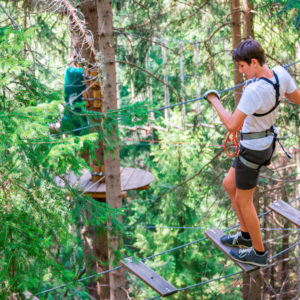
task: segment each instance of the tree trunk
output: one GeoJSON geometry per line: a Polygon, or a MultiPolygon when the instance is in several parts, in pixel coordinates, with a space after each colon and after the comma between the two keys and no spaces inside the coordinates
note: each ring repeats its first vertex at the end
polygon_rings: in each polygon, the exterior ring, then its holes
{"type": "MultiPolygon", "coordinates": [[[[98,273],[104,271],[108,269],[106,265],[102,265],[96,261],[95,256],[100,261],[104,262],[108,262],[108,254],[107,235],[107,231],[101,231],[97,230],[94,226],[83,226],[81,232],[81,236],[83,244],[83,250],[85,262],[86,267],[91,270],[98,273]]],[[[110,294],[109,283],[109,274],[105,274],[101,277],[97,277],[97,281],[95,281],[95,278],[91,278],[88,284],[89,295],[96,299],[109,299],[110,294]]],[[[89,215],[85,215],[88,220],[93,217],[89,215]]]]}
{"type": "MultiPolygon", "coordinates": [[[[153,109],[153,101],[152,84],[152,78],[151,76],[147,76],[146,79],[147,90],[147,94],[149,98],[151,109],[153,109]]],[[[146,54],[145,62],[146,70],[149,72],[151,72],[150,55],[151,51],[151,47],[150,46],[146,54]]],[[[150,115],[150,119],[154,120],[155,118],[154,112],[151,112],[150,115]]]]}
{"type": "MultiPolygon", "coordinates": [[[[97,0],[97,10],[99,26],[100,30],[99,34],[100,52],[102,59],[102,71],[104,99],[104,111],[106,112],[110,109],[117,109],[116,84],[115,50],[113,32],[112,1],[106,0],[97,0]]],[[[120,208],[122,204],[120,178],[120,165],[119,148],[116,135],[117,125],[114,125],[111,129],[111,133],[113,137],[113,151],[107,151],[106,155],[104,159],[106,182],[106,202],[113,208],[120,208]]],[[[119,300],[126,299],[124,267],[109,273],[110,283],[110,300],[119,300]]],[[[119,251],[122,246],[122,241],[119,233],[112,233],[110,232],[108,236],[109,242],[109,246],[110,268],[113,267],[115,258],[115,251],[119,251]]]]}
{"type": "MultiPolygon", "coordinates": [[[[195,44],[194,58],[196,73],[195,71],[196,79],[196,97],[199,98],[200,98],[201,94],[200,93],[200,82],[199,65],[199,44],[198,40],[195,44]]],[[[199,115],[201,111],[201,101],[197,101],[196,111],[199,115]]]]}
{"type": "Polygon", "coordinates": [[[228,56],[228,51],[230,50],[230,46],[228,40],[226,39],[224,39],[224,43],[225,59],[225,63],[226,73],[226,77],[227,87],[229,84],[229,72],[228,59],[229,61],[228,56]]]}
{"type": "MultiPolygon", "coordinates": [[[[131,99],[131,103],[135,103],[137,101],[135,92],[134,79],[134,69],[130,64],[130,79],[131,99]]],[[[132,38],[131,36],[127,36],[128,42],[129,40],[130,51],[130,55],[129,59],[130,61],[134,61],[133,58],[134,56],[133,51],[132,38]]]]}
{"type": "MultiPolygon", "coordinates": [[[[81,233],[85,263],[87,270],[92,270],[92,273],[104,271],[108,269],[108,256],[107,233],[104,229],[100,230],[94,226],[89,225],[87,226],[82,226],[81,233]],[[102,264],[98,262],[104,262],[102,264]]],[[[72,44],[71,57],[82,66],[82,61],[84,61],[84,67],[95,70],[96,57],[90,47],[84,46],[81,37],[80,39],[81,34],[79,33],[71,26],[71,46],[72,44]]],[[[80,9],[84,17],[87,29],[91,32],[94,37],[94,49],[99,50],[98,29],[97,12],[95,2],[89,1],[83,1],[80,5],[80,9]]],[[[109,274],[105,274],[101,277],[98,277],[97,280],[91,278],[88,284],[89,295],[96,299],[109,299],[110,294],[109,281],[109,274]]],[[[95,161],[91,162],[89,152],[83,153],[82,156],[92,167],[98,165],[104,165],[104,149],[102,141],[98,140],[98,147],[95,151],[96,158],[99,162],[95,161]]],[[[87,108],[90,111],[94,111],[101,112],[102,108],[96,108],[92,105],[87,108]]],[[[87,91],[88,98],[94,98],[93,89],[92,88],[87,91]]],[[[86,217],[89,221],[92,217],[86,212],[86,217]]],[[[99,122],[99,120],[93,120],[93,122],[99,122]]],[[[97,74],[96,70],[93,75],[97,74]]]]}
{"type": "MultiPolygon", "coordinates": [[[[87,29],[93,34],[94,40],[94,46],[97,51],[99,48],[99,42],[97,38],[98,26],[98,22],[96,22],[97,18],[97,13],[96,6],[94,2],[95,1],[87,1],[81,0],[80,9],[85,19],[87,29]]],[[[89,65],[89,66],[94,67],[95,61],[96,63],[96,58],[89,47],[83,47],[82,51],[82,55],[83,57],[89,65]]]]}
{"type": "MultiPolygon", "coordinates": [[[[235,49],[241,42],[241,23],[240,0],[230,0],[231,18],[232,40],[232,48],[235,49]]],[[[234,73],[234,84],[236,85],[242,82],[242,76],[239,72],[238,64],[235,60],[234,63],[233,69],[234,73]]],[[[235,97],[235,105],[237,106],[238,103],[240,99],[242,91],[242,87],[235,89],[234,93],[235,97]]]]}
{"type": "MultiPolygon", "coordinates": [[[[235,49],[241,42],[241,31],[240,0],[230,0],[231,21],[231,25],[232,35],[231,33],[232,41],[232,48],[235,49]]],[[[243,286],[242,291],[243,295],[243,299],[250,299],[251,291],[251,278],[249,274],[243,274],[243,286]]],[[[238,64],[235,60],[233,63],[234,82],[234,86],[242,82],[242,76],[239,71],[238,64]]],[[[235,103],[235,107],[237,106],[241,97],[242,89],[241,87],[234,90],[235,103]]]]}
{"type": "MultiPolygon", "coordinates": [[[[166,86],[166,84],[168,85],[168,74],[167,59],[166,42],[167,41],[163,40],[161,50],[162,48],[163,64],[164,82],[165,83],[164,88],[164,94],[165,106],[166,106],[170,105],[170,101],[169,90],[168,86],[166,86]]],[[[168,122],[170,117],[170,108],[166,108],[168,109],[165,109],[165,121],[168,122]]]]}
{"type": "Polygon", "coordinates": [[[243,37],[244,39],[248,39],[250,38],[254,39],[254,34],[253,13],[251,12],[253,9],[253,0],[242,0],[242,4],[243,20],[243,37]]]}
{"type": "MultiPolygon", "coordinates": [[[[280,281],[280,287],[281,285],[280,292],[280,299],[285,300],[286,300],[290,299],[289,295],[284,293],[289,291],[290,287],[289,280],[289,272],[290,274],[288,258],[290,254],[289,252],[284,252],[283,254],[279,256],[279,260],[282,260],[280,276],[281,276],[280,281]]],[[[282,247],[281,252],[289,247],[289,236],[287,232],[286,232],[282,240],[282,247]]],[[[282,188],[282,192],[281,199],[285,201],[287,200],[287,193],[284,185],[282,188]]],[[[284,225],[284,228],[290,228],[290,224],[287,220],[284,225]]],[[[287,175],[285,170],[283,170],[283,175],[287,175]]]]}
{"type": "MultiPolygon", "coordinates": [[[[181,102],[183,102],[185,101],[184,92],[184,71],[183,54],[183,41],[180,41],[178,47],[179,47],[180,61],[180,74],[181,90],[180,88],[181,94],[181,102]]],[[[184,103],[181,107],[182,117],[182,123],[184,126],[186,115],[186,107],[184,103]]]]}

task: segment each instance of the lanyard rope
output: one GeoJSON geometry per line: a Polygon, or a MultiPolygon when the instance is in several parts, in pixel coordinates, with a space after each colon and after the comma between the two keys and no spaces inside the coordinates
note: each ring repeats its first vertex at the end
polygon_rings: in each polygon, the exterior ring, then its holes
{"type": "Polygon", "coordinates": [[[243,125],[242,123],[241,125],[237,131],[232,132],[228,132],[224,143],[224,150],[226,154],[230,157],[234,157],[238,154],[239,150],[239,144],[237,138],[237,134],[240,133],[241,129],[243,125]],[[233,153],[229,153],[227,147],[228,149],[228,142],[232,142],[234,149],[235,147],[235,152],[233,153]]]}

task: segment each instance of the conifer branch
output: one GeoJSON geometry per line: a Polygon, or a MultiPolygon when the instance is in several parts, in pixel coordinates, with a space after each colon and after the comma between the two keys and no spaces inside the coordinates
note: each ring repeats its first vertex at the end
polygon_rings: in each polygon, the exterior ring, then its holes
{"type": "Polygon", "coordinates": [[[222,149],[207,163],[197,172],[194,175],[175,186],[169,189],[165,192],[158,196],[156,200],[158,200],[160,199],[168,193],[173,191],[177,189],[179,187],[187,183],[202,173],[203,170],[209,165],[218,157],[223,153],[223,149],[222,149]]]}

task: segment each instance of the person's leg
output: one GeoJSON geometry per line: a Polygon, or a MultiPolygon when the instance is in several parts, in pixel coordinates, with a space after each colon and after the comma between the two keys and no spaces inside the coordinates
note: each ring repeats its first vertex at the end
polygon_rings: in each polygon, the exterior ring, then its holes
{"type": "Polygon", "coordinates": [[[240,223],[240,227],[241,231],[245,232],[249,232],[247,228],[238,204],[236,200],[236,189],[237,189],[236,185],[235,172],[235,168],[231,167],[224,180],[223,183],[224,188],[228,194],[231,200],[232,204],[237,216],[240,223]]]}
{"type": "Polygon", "coordinates": [[[262,240],[260,229],[260,225],[258,217],[253,202],[253,195],[255,188],[247,190],[243,190],[236,188],[235,200],[243,219],[246,228],[247,228],[251,238],[254,249],[261,252],[265,251],[262,240]]]}

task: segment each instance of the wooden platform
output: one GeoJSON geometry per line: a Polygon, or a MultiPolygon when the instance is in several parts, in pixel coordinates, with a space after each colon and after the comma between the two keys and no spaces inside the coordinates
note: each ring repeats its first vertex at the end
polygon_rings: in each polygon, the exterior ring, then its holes
{"type": "Polygon", "coordinates": [[[243,271],[247,272],[251,272],[258,269],[258,267],[253,265],[240,263],[233,259],[229,253],[232,248],[221,243],[220,239],[224,234],[224,232],[219,229],[215,228],[217,229],[212,229],[205,232],[205,235],[222,251],[240,267],[243,271]]]}
{"type": "MultiPolygon", "coordinates": [[[[34,296],[34,295],[29,292],[24,292],[23,295],[24,298],[25,296],[25,299],[39,300],[40,299],[34,296]]],[[[15,293],[8,299],[13,300],[17,300],[22,299],[20,295],[15,293]]]]}
{"type": "Polygon", "coordinates": [[[168,296],[173,294],[177,292],[177,289],[163,278],[156,273],[150,268],[143,263],[139,261],[140,262],[134,262],[131,256],[122,260],[121,263],[122,265],[134,274],[139,278],[145,283],[153,289],[161,296],[168,296]]]}
{"type": "Polygon", "coordinates": [[[269,205],[269,208],[275,212],[291,222],[297,226],[300,227],[300,211],[296,209],[287,203],[281,200],[279,200],[269,205]]]}
{"type": "MultiPolygon", "coordinates": [[[[121,187],[121,191],[125,192],[129,190],[140,190],[149,188],[150,183],[154,181],[154,177],[153,174],[145,170],[126,167],[122,167],[120,170],[121,187]]],[[[92,176],[90,170],[82,170],[81,176],[77,175],[72,172],[70,174],[62,176],[67,180],[71,187],[76,187],[80,190],[86,193],[91,194],[93,198],[101,198],[105,197],[106,189],[105,183],[96,183],[91,180],[92,176]]],[[[60,178],[56,176],[55,182],[61,187],[65,187],[65,182],[60,178]]]]}

